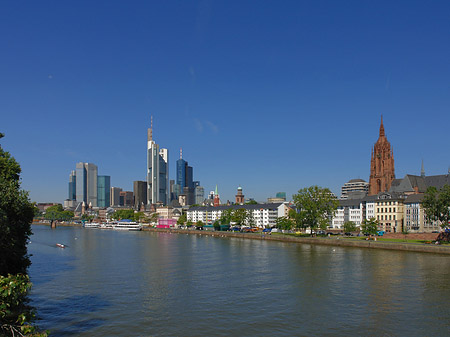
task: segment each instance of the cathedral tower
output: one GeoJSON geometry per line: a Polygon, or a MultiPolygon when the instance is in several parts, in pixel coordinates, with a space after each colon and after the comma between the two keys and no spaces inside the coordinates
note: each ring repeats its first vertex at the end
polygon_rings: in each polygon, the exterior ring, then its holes
{"type": "Polygon", "coordinates": [[[375,195],[381,192],[388,191],[395,176],[394,161],[393,152],[390,144],[386,137],[383,123],[383,119],[381,116],[381,122],[379,134],[379,137],[372,150],[370,175],[369,186],[369,195],[375,195]]]}

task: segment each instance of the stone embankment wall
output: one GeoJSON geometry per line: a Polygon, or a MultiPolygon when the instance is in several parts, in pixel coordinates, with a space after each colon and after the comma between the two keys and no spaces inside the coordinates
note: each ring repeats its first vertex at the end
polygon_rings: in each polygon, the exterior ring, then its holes
{"type": "Polygon", "coordinates": [[[337,246],[361,248],[373,248],[378,249],[433,253],[444,254],[450,254],[450,247],[431,244],[422,244],[395,242],[384,242],[368,240],[358,240],[335,237],[324,238],[314,237],[297,237],[288,235],[276,234],[248,233],[207,231],[166,229],[146,228],[144,230],[159,232],[165,232],[185,234],[192,234],[213,236],[220,237],[231,237],[248,239],[276,241],[297,243],[310,244],[337,246]]]}
{"type": "Polygon", "coordinates": [[[385,233],[382,238],[397,239],[418,240],[433,241],[436,239],[439,234],[437,233],[410,233],[406,234],[398,233],[385,233]]]}

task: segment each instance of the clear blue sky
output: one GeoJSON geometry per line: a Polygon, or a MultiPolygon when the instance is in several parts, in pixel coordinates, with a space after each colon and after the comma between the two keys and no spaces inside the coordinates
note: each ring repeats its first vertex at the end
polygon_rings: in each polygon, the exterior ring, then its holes
{"type": "Polygon", "coordinates": [[[207,193],[218,185],[222,200],[234,200],[237,186],[242,185],[245,196],[262,201],[284,190],[290,198],[298,189],[315,184],[329,188],[339,195],[341,185],[353,178],[369,179],[371,146],[377,141],[381,113],[384,119],[386,134],[393,147],[397,177],[419,173],[423,158],[427,175],[445,174],[449,168],[450,83],[450,1],[219,1],[2,1],[0,5],[0,102],[2,147],[12,153],[22,166],[22,187],[30,192],[31,200],[39,202],[61,202],[66,199],[69,173],[79,161],[95,163],[101,175],[111,175],[112,185],[132,190],[132,181],[146,179],[146,131],[150,123],[150,115],[154,116],[154,138],[159,145],[170,150],[170,179],[175,179],[175,164],[182,146],[184,157],[194,169],[194,180],[200,180],[207,193]]]}

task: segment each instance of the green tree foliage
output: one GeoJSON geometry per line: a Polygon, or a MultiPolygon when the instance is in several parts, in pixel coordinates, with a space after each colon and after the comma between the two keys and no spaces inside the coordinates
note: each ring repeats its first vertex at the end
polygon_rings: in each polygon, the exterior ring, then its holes
{"type": "Polygon", "coordinates": [[[48,220],[52,223],[51,224],[55,221],[68,221],[74,218],[74,213],[71,211],[66,211],[64,210],[62,204],[58,204],[48,207],[45,211],[44,219],[48,220]]]}
{"type": "Polygon", "coordinates": [[[325,230],[328,225],[330,220],[338,206],[338,202],[331,192],[328,188],[322,188],[318,186],[312,186],[306,188],[300,189],[297,194],[293,194],[293,200],[298,210],[296,217],[296,223],[302,227],[309,227],[313,230],[319,227],[325,230]]]}
{"type": "Polygon", "coordinates": [[[364,220],[361,226],[363,232],[368,234],[375,235],[377,234],[378,228],[378,221],[374,218],[369,219],[371,220],[364,219],[364,220]]]}
{"type": "Polygon", "coordinates": [[[130,209],[124,209],[122,210],[117,210],[111,215],[112,219],[118,220],[127,219],[134,220],[134,210],[130,209]]]}
{"type": "Polygon", "coordinates": [[[353,232],[357,230],[356,224],[354,222],[350,221],[346,221],[343,226],[344,232],[353,232]]]}
{"type": "Polygon", "coordinates": [[[236,225],[240,225],[240,226],[248,224],[247,220],[249,220],[249,214],[247,210],[243,208],[233,210],[231,216],[231,221],[236,223],[236,225]]]}
{"type": "Polygon", "coordinates": [[[258,204],[258,202],[252,199],[248,201],[244,204],[249,205],[254,205],[258,204]]]}
{"type": "Polygon", "coordinates": [[[294,228],[295,224],[293,220],[289,217],[280,217],[276,219],[276,227],[279,229],[286,230],[290,230],[294,228]]]}
{"type": "Polygon", "coordinates": [[[223,211],[219,220],[219,223],[223,225],[230,224],[231,221],[233,221],[232,218],[233,214],[233,210],[231,208],[223,211]]]}
{"type": "Polygon", "coordinates": [[[196,222],[196,227],[203,227],[204,225],[204,223],[200,220],[196,222]]]}
{"type": "Polygon", "coordinates": [[[441,227],[443,228],[447,227],[450,220],[450,185],[445,185],[439,190],[433,186],[429,187],[424,195],[423,204],[427,220],[431,222],[434,221],[441,221],[441,227]]]}
{"type": "MultiPolygon", "coordinates": [[[[35,206],[29,201],[28,194],[20,188],[20,167],[13,157],[0,146],[0,334],[7,336],[30,335],[43,336],[47,334],[36,334],[34,328],[28,324],[33,319],[33,312],[27,304],[26,294],[31,285],[26,272],[30,262],[26,245],[31,233],[31,224],[35,211],[35,206]]],[[[0,132],[0,139],[4,136],[0,132]]]]}
{"type": "MultiPolygon", "coordinates": [[[[24,191],[20,189],[20,166],[11,155],[0,147],[0,275],[5,276],[9,274],[16,274],[20,273],[25,274],[30,262],[26,245],[31,233],[31,225],[34,214],[34,205],[29,201],[28,194],[24,191]]],[[[0,134],[0,138],[4,135],[0,134]]]]}
{"type": "Polygon", "coordinates": [[[187,221],[187,216],[186,214],[182,214],[177,221],[177,224],[180,225],[184,225],[187,221]]]}

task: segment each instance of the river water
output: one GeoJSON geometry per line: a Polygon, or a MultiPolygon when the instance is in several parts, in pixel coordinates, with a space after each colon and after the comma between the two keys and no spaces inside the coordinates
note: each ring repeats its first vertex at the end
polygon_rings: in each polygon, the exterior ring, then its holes
{"type": "Polygon", "coordinates": [[[180,234],[144,232],[129,232],[71,227],[61,227],[53,230],[46,226],[33,226],[34,234],[29,245],[32,263],[29,271],[33,284],[31,298],[40,318],[38,325],[43,329],[49,329],[52,336],[348,336],[449,336],[450,330],[450,258],[444,255],[311,245],[180,234]],[[57,248],[55,242],[68,245],[65,249],[57,248]]]}

